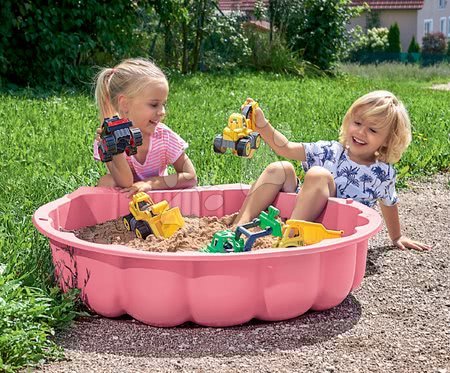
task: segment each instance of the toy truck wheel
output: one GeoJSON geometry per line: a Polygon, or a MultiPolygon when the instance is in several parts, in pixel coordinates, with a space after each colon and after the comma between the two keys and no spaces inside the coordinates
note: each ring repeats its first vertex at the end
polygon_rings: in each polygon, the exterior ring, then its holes
{"type": "Polygon", "coordinates": [[[130,130],[132,137],[132,141],[134,141],[134,145],[132,146],[136,147],[141,146],[143,142],[143,139],[141,131],[137,128],[131,128],[130,130]]]}
{"type": "Polygon", "coordinates": [[[102,146],[100,145],[98,148],[98,150],[99,156],[102,162],[108,162],[112,160],[112,155],[106,151],[106,152],[104,151],[102,146]]]}
{"type": "Polygon", "coordinates": [[[237,145],[237,152],[238,156],[241,156],[246,157],[250,154],[251,148],[251,143],[250,139],[246,138],[246,139],[240,139],[237,145]]]}
{"type": "Polygon", "coordinates": [[[136,224],[135,233],[138,238],[143,239],[145,240],[152,232],[151,228],[150,227],[146,222],[142,221],[138,221],[136,224]]]}
{"type": "Polygon", "coordinates": [[[131,146],[130,146],[126,148],[125,151],[128,157],[129,156],[137,154],[137,147],[131,146]]]}
{"type": "Polygon", "coordinates": [[[105,136],[103,140],[104,147],[109,153],[114,154],[117,152],[117,148],[114,136],[110,135],[106,136],[105,136]]]}
{"type": "Polygon", "coordinates": [[[229,253],[234,251],[232,244],[228,242],[226,242],[223,244],[223,248],[225,252],[229,253]]]}
{"type": "Polygon", "coordinates": [[[132,219],[134,218],[132,214],[129,214],[123,217],[123,221],[125,228],[129,231],[133,230],[132,229],[132,219]]]}
{"type": "Polygon", "coordinates": [[[222,137],[221,135],[217,135],[215,138],[214,143],[214,147],[213,145],[214,151],[215,152],[221,154],[225,153],[226,149],[225,147],[222,147],[222,137]]]}
{"type": "Polygon", "coordinates": [[[260,147],[261,141],[261,137],[259,133],[253,132],[252,131],[249,136],[251,140],[251,148],[253,149],[257,149],[260,147]]]}

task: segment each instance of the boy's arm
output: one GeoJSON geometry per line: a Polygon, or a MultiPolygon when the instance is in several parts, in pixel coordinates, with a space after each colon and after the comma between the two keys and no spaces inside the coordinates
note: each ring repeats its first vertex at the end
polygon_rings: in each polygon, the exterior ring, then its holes
{"type": "Polygon", "coordinates": [[[126,192],[128,197],[138,192],[142,191],[172,189],[182,189],[192,187],[197,185],[197,181],[196,172],[192,162],[184,151],[174,163],[173,166],[177,173],[165,176],[159,176],[151,177],[145,180],[137,182],[130,187],[122,189],[122,192],[126,192]]]}
{"type": "Polygon", "coordinates": [[[306,159],[305,151],[303,145],[300,143],[289,141],[282,133],[277,130],[265,119],[263,112],[259,107],[256,111],[256,129],[269,147],[273,149],[276,154],[283,157],[288,159],[301,161],[305,161],[306,159]]]}
{"type": "Polygon", "coordinates": [[[407,248],[416,249],[414,250],[422,251],[431,249],[431,246],[425,244],[420,242],[414,241],[408,238],[409,237],[402,236],[401,231],[400,222],[397,204],[391,206],[387,206],[380,202],[381,211],[387,227],[390,238],[395,246],[403,250],[407,248]]]}

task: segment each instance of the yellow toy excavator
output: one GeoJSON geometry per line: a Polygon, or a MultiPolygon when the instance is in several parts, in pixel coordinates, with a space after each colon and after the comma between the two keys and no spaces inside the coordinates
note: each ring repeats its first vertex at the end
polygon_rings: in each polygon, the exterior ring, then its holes
{"type": "Polygon", "coordinates": [[[281,248],[303,246],[315,244],[325,239],[340,238],[344,232],[341,230],[328,230],[321,224],[302,220],[288,219],[282,228],[282,237],[279,238],[275,246],[281,248]]]}
{"type": "Polygon", "coordinates": [[[135,194],[129,204],[130,214],[124,216],[123,221],[126,228],[130,231],[134,231],[138,238],[144,239],[149,235],[153,233],[156,237],[162,237],[167,238],[173,235],[179,229],[184,226],[184,220],[178,207],[170,208],[168,202],[164,200],[155,204],[148,194],[144,192],[140,192],[135,194]]]}
{"type": "Polygon", "coordinates": [[[216,135],[213,148],[216,153],[222,154],[226,152],[227,148],[231,149],[233,154],[243,157],[251,158],[255,150],[259,148],[261,141],[261,136],[256,130],[255,111],[258,106],[258,103],[249,99],[241,107],[241,113],[234,113],[229,116],[227,127],[224,128],[222,135],[216,135]]]}

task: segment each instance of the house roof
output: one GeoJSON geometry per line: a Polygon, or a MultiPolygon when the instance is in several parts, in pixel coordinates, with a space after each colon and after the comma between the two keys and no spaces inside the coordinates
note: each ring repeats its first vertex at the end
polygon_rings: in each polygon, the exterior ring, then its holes
{"type": "MultiPolygon", "coordinates": [[[[244,11],[253,11],[256,0],[219,0],[218,4],[220,9],[223,11],[239,10],[244,11]]],[[[264,5],[268,8],[269,1],[270,0],[263,0],[264,5]]]]}
{"type": "Polygon", "coordinates": [[[415,10],[422,9],[424,5],[424,0],[352,0],[353,5],[363,5],[363,3],[367,3],[371,9],[375,9],[379,10],[386,9],[393,9],[397,10],[410,9],[415,10]]]}
{"type": "MultiPolygon", "coordinates": [[[[363,3],[367,3],[371,9],[395,9],[399,10],[406,9],[422,9],[424,5],[424,0],[352,0],[353,5],[363,5],[363,3]]],[[[239,10],[244,11],[253,11],[256,0],[219,0],[218,4],[220,9],[223,11],[239,10]]],[[[268,8],[269,0],[263,0],[264,5],[268,8]]]]}

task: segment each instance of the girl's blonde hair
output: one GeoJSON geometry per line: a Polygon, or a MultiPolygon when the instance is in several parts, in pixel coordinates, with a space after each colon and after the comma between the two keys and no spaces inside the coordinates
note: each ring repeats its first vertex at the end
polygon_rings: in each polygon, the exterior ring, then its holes
{"type": "Polygon", "coordinates": [[[411,126],[409,117],[406,109],[402,103],[391,92],[379,90],[371,92],[357,99],[348,110],[344,118],[340,131],[339,141],[345,148],[346,144],[346,134],[350,123],[354,118],[355,112],[358,111],[358,117],[363,121],[368,121],[372,122],[378,127],[388,127],[390,131],[387,140],[387,144],[379,149],[378,160],[388,163],[395,163],[400,160],[403,153],[407,148],[411,141],[411,126]]]}
{"type": "Polygon", "coordinates": [[[142,58],[136,58],[134,59],[126,59],[113,68],[103,68],[97,75],[95,79],[95,97],[99,112],[100,121],[102,122],[104,118],[118,114],[118,98],[120,94],[130,98],[136,97],[149,83],[163,80],[167,82],[167,78],[160,68],[150,61],[142,58]]]}

